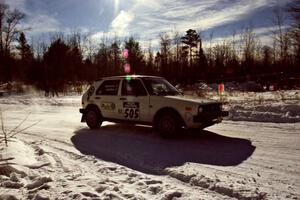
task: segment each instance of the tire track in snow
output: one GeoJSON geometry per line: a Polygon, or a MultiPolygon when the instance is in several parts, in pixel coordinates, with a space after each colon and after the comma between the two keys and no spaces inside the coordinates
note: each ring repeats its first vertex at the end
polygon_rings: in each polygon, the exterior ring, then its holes
{"type": "MultiPolygon", "coordinates": [[[[190,185],[206,189],[226,196],[243,200],[255,200],[266,199],[267,193],[260,191],[258,185],[253,186],[249,188],[249,181],[245,179],[243,181],[239,181],[231,184],[227,182],[223,182],[222,179],[216,176],[216,174],[214,178],[210,177],[200,174],[194,173],[196,174],[186,174],[185,172],[171,168],[166,170],[167,174],[172,177],[190,185]]],[[[234,175],[227,172],[226,175],[231,177],[234,175]]],[[[240,180],[240,178],[237,179],[240,180]]],[[[214,173],[217,174],[219,173],[214,173]]]]}

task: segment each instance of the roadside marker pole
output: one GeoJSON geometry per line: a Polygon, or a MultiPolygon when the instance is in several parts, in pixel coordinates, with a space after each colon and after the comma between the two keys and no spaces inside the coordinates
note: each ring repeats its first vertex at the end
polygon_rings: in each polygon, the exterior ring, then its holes
{"type": "Polygon", "coordinates": [[[224,93],[225,89],[224,84],[222,83],[220,84],[218,84],[218,93],[220,97],[221,102],[222,100],[222,94],[224,93]]]}

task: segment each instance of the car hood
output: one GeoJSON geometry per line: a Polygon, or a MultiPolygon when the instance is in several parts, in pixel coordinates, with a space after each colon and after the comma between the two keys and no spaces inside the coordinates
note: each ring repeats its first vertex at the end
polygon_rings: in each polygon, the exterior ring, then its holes
{"type": "Polygon", "coordinates": [[[221,103],[215,100],[212,100],[204,98],[193,98],[188,96],[182,95],[184,96],[179,96],[179,95],[177,96],[165,96],[165,98],[172,100],[182,101],[183,102],[187,102],[201,104],[206,104],[217,103],[221,103]]]}

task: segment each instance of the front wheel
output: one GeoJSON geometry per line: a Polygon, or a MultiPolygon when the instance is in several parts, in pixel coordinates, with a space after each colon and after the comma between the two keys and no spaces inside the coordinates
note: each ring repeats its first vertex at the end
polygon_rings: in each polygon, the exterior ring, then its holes
{"type": "Polygon", "coordinates": [[[169,138],[174,137],[179,130],[180,129],[179,120],[177,120],[176,116],[175,116],[170,113],[165,113],[158,117],[158,118],[156,122],[155,127],[161,135],[162,136],[166,138],[169,138]]]}
{"type": "Polygon", "coordinates": [[[88,110],[86,114],[86,124],[90,127],[88,128],[95,129],[96,129],[100,127],[102,122],[101,120],[101,116],[100,115],[97,111],[93,110],[88,110]]]}

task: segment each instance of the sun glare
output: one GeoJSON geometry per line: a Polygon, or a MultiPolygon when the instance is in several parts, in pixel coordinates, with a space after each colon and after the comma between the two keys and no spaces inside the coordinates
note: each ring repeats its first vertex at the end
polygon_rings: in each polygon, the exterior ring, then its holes
{"type": "Polygon", "coordinates": [[[116,15],[118,13],[119,7],[119,0],[114,0],[114,14],[116,15]]]}

